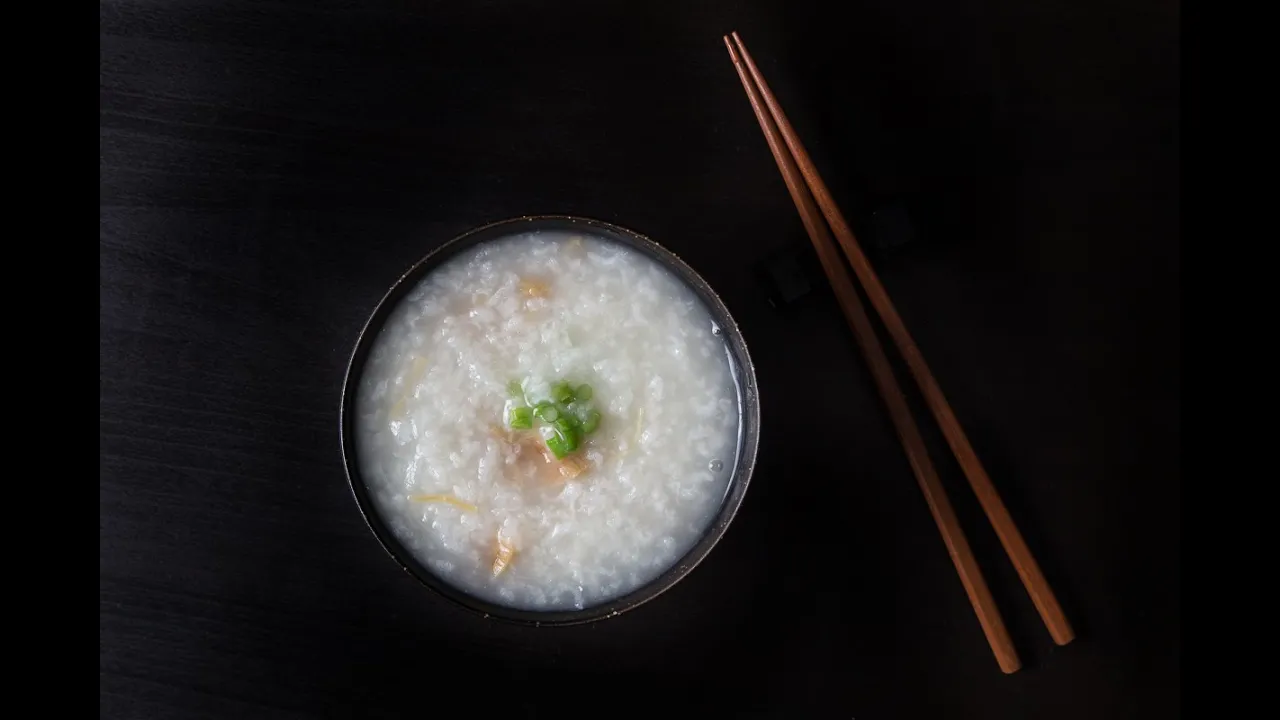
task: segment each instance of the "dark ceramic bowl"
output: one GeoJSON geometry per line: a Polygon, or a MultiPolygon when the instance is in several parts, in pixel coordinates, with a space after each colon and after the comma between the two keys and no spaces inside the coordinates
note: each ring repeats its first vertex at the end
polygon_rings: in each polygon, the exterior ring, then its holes
{"type": "Polygon", "coordinates": [[[363,517],[386,551],[410,574],[437,593],[466,608],[490,617],[531,625],[570,625],[615,616],[653,599],[680,581],[710,552],[727,529],[743,499],[755,465],[760,425],[759,403],[754,368],[739,329],[721,300],[702,278],[674,254],[640,234],[601,221],[565,216],[529,216],[498,222],[465,233],[425,256],[397,280],[378,304],[359,336],[346,372],[340,410],[341,446],[348,480],[363,517]],[[457,253],[484,242],[531,231],[563,231],[595,236],[626,245],[660,262],[692,289],[707,307],[726,345],[737,390],[739,421],[733,472],[718,514],[699,540],[674,565],[647,584],[623,596],[581,610],[540,612],[506,607],[477,598],[439,578],[415,558],[392,533],[375,508],[359,469],[353,430],[355,394],[371,347],[393,309],[426,275],[457,253]]]}

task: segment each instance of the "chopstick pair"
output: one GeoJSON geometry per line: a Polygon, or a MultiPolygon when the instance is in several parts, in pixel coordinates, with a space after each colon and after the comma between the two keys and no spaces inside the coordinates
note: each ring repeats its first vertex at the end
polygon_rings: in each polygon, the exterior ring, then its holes
{"type": "Polygon", "coordinates": [[[831,238],[832,230],[865,292],[904,359],[1000,541],[1055,642],[1065,646],[1075,635],[1050,587],[974,451],[939,386],[805,150],[737,33],[723,37],[753,110],[841,308],[853,332],[890,415],[919,484],[999,666],[1006,673],[1016,672],[1022,665],[1001,616],[929,456],[923,440],[846,267],[831,238]]]}

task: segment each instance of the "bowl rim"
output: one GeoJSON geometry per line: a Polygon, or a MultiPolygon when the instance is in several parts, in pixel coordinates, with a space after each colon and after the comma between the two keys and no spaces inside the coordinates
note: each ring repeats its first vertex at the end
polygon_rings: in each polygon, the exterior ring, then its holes
{"type": "Polygon", "coordinates": [[[483,616],[522,625],[541,626],[577,625],[617,616],[645,604],[675,586],[705,559],[723,536],[740,507],[756,465],[760,425],[759,396],[754,367],[739,327],[718,295],[700,275],[674,253],[641,233],[603,221],[575,215],[522,215],[473,228],[432,249],[397,278],[375,306],[357,336],[345,372],[339,409],[340,445],[347,482],[364,521],[385,552],[409,575],[456,606],[483,616]],[[373,504],[358,467],[353,431],[355,393],[372,345],[398,303],[424,277],[456,253],[488,241],[536,230],[569,231],[577,230],[633,247],[661,264],[694,291],[708,309],[727,346],[738,399],[739,413],[738,444],[732,473],[718,512],[699,538],[677,561],[640,587],[605,602],[574,610],[540,611],[515,608],[484,600],[448,583],[415,558],[384,523],[373,504]]]}

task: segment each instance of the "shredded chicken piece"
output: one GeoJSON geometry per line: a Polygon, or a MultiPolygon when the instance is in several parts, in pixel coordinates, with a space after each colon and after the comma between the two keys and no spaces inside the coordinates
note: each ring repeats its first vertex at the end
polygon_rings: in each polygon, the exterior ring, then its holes
{"type": "Polygon", "coordinates": [[[590,470],[592,466],[591,461],[579,454],[570,455],[558,460],[536,433],[529,431],[508,431],[493,423],[489,427],[490,433],[495,439],[508,444],[515,455],[516,467],[520,478],[534,480],[544,483],[552,483],[575,478],[590,470]]]}
{"type": "Polygon", "coordinates": [[[547,283],[535,280],[522,279],[519,284],[520,293],[527,298],[545,298],[550,296],[550,289],[547,283]]]}
{"type": "Polygon", "coordinates": [[[514,454],[514,468],[516,476],[507,476],[507,480],[528,479],[535,479],[542,482],[549,482],[559,478],[557,471],[559,464],[554,455],[541,440],[535,432],[509,430],[490,424],[490,433],[494,438],[506,444],[506,451],[514,454]]]}
{"type": "Polygon", "coordinates": [[[517,452],[521,458],[540,458],[545,463],[552,463],[556,461],[554,455],[538,437],[531,433],[522,433],[517,442],[517,452]]]}
{"type": "Polygon", "coordinates": [[[466,512],[477,512],[478,508],[474,505],[447,494],[418,494],[409,496],[410,501],[428,503],[433,502],[446,503],[466,512]]]}
{"type": "Polygon", "coordinates": [[[496,577],[506,570],[513,560],[516,552],[515,548],[511,545],[499,534],[497,540],[497,546],[491,570],[492,576],[496,577]]]}
{"type": "Polygon", "coordinates": [[[558,469],[562,477],[567,480],[576,478],[591,468],[591,462],[585,458],[577,455],[568,455],[560,463],[558,469]]]}

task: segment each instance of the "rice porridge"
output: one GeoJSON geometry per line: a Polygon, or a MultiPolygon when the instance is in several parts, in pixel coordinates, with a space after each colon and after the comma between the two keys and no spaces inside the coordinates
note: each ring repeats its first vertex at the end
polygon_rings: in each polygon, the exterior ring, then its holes
{"type": "Polygon", "coordinates": [[[727,351],[707,309],[690,289],[653,259],[624,245],[582,234],[538,232],[514,235],[463,250],[430,273],[394,308],[374,342],[356,390],[354,433],[358,464],[377,512],[404,546],[436,575],[469,594],[504,606],[541,611],[584,609],[638,589],[677,562],[706,531],[725,497],[737,447],[738,400],[727,351]]]}

